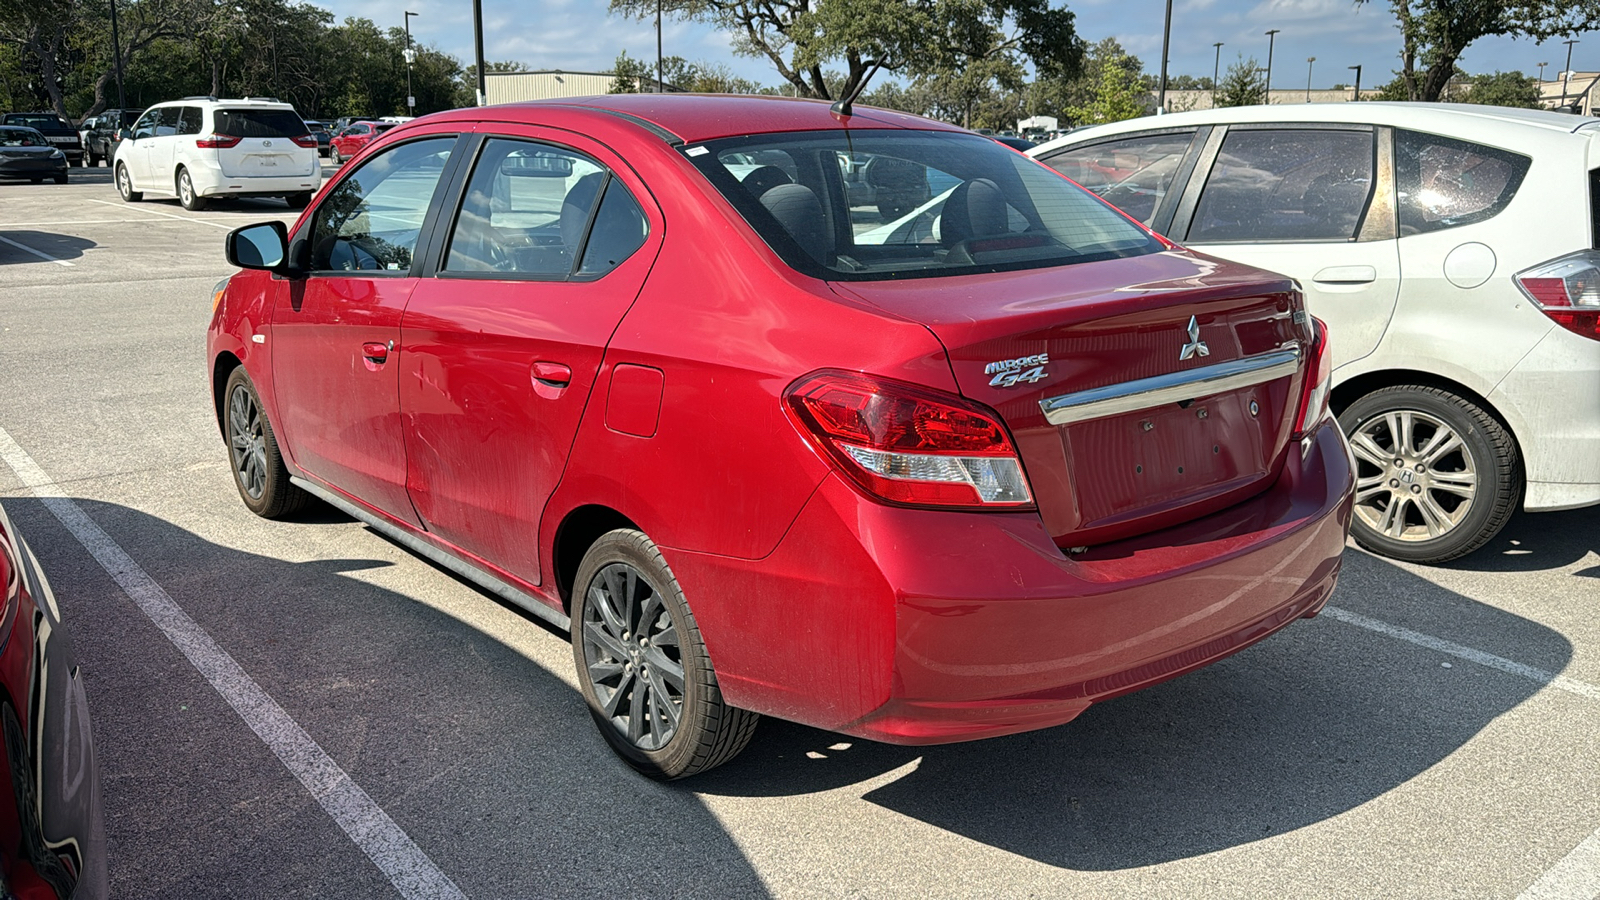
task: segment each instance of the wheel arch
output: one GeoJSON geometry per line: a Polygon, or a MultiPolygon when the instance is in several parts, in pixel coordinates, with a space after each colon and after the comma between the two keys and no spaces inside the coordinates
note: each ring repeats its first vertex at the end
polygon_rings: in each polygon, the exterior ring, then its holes
{"type": "Polygon", "coordinates": [[[570,614],[575,577],[585,555],[597,540],[606,533],[619,529],[639,529],[638,525],[618,510],[601,504],[585,504],[567,512],[555,532],[552,551],[552,567],[555,583],[564,611],[570,614]]]}
{"type": "Polygon", "coordinates": [[[1519,479],[1526,479],[1524,444],[1516,424],[1487,397],[1458,381],[1434,373],[1408,369],[1381,369],[1358,374],[1336,385],[1331,392],[1329,406],[1336,417],[1352,404],[1366,395],[1385,388],[1406,385],[1418,385],[1452,392],[1470,401],[1505,428],[1516,448],[1516,474],[1519,479]]]}
{"type": "Polygon", "coordinates": [[[219,431],[226,437],[226,430],[223,420],[224,390],[233,371],[244,364],[232,351],[223,351],[218,353],[213,365],[211,379],[214,410],[219,431]]]}

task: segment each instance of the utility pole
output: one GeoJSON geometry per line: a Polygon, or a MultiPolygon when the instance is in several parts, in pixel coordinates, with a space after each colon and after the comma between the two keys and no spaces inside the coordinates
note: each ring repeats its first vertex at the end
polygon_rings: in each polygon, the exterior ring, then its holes
{"type": "Polygon", "coordinates": [[[1312,73],[1316,57],[1312,56],[1308,58],[1308,77],[1305,103],[1311,103],[1310,98],[1312,78],[1312,73]]]}
{"type": "Polygon", "coordinates": [[[1166,9],[1163,35],[1162,56],[1158,87],[1158,94],[1157,113],[1161,114],[1166,112],[1166,96],[1168,77],[1168,60],[1172,19],[1172,0],[1166,0],[1166,9]]]}
{"type": "MultiPolygon", "coordinates": [[[[117,15],[116,0],[109,0],[114,58],[118,96],[118,110],[126,109],[126,103],[124,85],[123,63],[121,57],[117,15]]],[[[124,123],[119,119],[117,130],[120,131],[124,123]]]]}
{"type": "Polygon", "coordinates": [[[1346,67],[1355,71],[1355,79],[1353,100],[1359,101],[1360,85],[1362,66],[1360,65],[1346,67]]]}
{"type": "Polygon", "coordinates": [[[409,19],[414,16],[420,16],[420,14],[409,11],[404,12],[406,43],[404,54],[407,65],[407,103],[408,115],[415,116],[415,100],[412,83],[412,70],[415,54],[413,49],[409,27],[409,19]]]}
{"type": "Polygon", "coordinates": [[[1544,80],[1543,76],[1545,67],[1548,65],[1548,62],[1539,62],[1537,65],[1539,69],[1539,80],[1542,84],[1544,80]]]}
{"type": "Polygon", "coordinates": [[[1270,105],[1271,73],[1273,54],[1273,48],[1275,41],[1275,35],[1280,32],[1280,29],[1271,29],[1264,33],[1269,37],[1269,52],[1266,69],[1265,99],[1265,103],[1270,105]]]}
{"type": "Polygon", "coordinates": [[[486,105],[486,76],[483,46],[483,36],[481,0],[473,0],[474,37],[475,45],[476,81],[476,102],[479,107],[486,105]]]}
{"type": "Polygon", "coordinates": [[[1212,93],[1212,108],[1216,108],[1218,81],[1220,70],[1220,48],[1225,44],[1219,41],[1213,44],[1216,54],[1214,62],[1214,71],[1212,93]]]}
{"type": "Polygon", "coordinates": [[[656,93],[664,92],[662,38],[662,12],[663,0],[658,0],[656,21],[657,43],[657,82],[656,93]]]}
{"type": "Polygon", "coordinates": [[[1576,39],[1571,39],[1564,42],[1567,46],[1567,53],[1566,70],[1563,74],[1563,83],[1561,105],[1565,106],[1567,102],[1568,87],[1570,82],[1572,46],[1580,41],[1576,39]]]}

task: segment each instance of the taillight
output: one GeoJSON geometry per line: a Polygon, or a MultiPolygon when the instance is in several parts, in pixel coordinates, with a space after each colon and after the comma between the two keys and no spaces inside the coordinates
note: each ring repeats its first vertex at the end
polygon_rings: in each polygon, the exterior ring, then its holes
{"type": "Polygon", "coordinates": [[[214,134],[210,136],[197,139],[196,144],[197,148],[216,149],[232,148],[240,143],[242,138],[223,134],[214,134]]]}
{"type": "Polygon", "coordinates": [[[1007,432],[992,411],[951,394],[855,373],[824,371],[802,379],[785,391],[785,407],[799,428],[839,470],[870,495],[894,503],[923,506],[1004,509],[1030,508],[1033,502],[1021,462],[1007,432]]]}
{"type": "Polygon", "coordinates": [[[1585,250],[1555,259],[1519,273],[1513,278],[1520,290],[1546,315],[1567,330],[1591,339],[1600,340],[1600,251],[1585,250]]]}
{"type": "Polygon", "coordinates": [[[290,138],[298,147],[314,149],[318,147],[318,142],[316,137],[310,133],[290,138]]]}
{"type": "Polygon", "coordinates": [[[1312,317],[1313,339],[1309,350],[1306,371],[1294,435],[1295,440],[1312,431],[1328,415],[1331,386],[1332,358],[1330,353],[1327,327],[1322,320],[1312,317]]]}

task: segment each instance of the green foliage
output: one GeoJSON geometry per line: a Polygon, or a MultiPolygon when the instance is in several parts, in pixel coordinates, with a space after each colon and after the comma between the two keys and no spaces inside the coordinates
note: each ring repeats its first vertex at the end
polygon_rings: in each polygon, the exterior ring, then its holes
{"type": "Polygon", "coordinates": [[[1148,105],[1149,95],[1142,80],[1119,56],[1103,59],[1100,67],[1100,79],[1089,102],[1070,109],[1069,118],[1077,125],[1099,124],[1120,121],[1145,115],[1151,111],[1148,105]]]}
{"type": "Polygon", "coordinates": [[[1267,96],[1264,76],[1256,59],[1252,57],[1248,59],[1240,55],[1237,61],[1229,66],[1217,89],[1216,106],[1221,107],[1231,107],[1262,104],[1266,102],[1267,96]]]}
{"type": "Polygon", "coordinates": [[[1142,85],[1148,82],[1153,85],[1154,78],[1143,73],[1143,65],[1139,58],[1127,53],[1116,39],[1107,37],[1089,47],[1080,73],[1075,77],[1041,77],[1027,87],[1023,104],[1026,115],[1049,115],[1064,121],[1072,121],[1076,110],[1086,108],[1094,102],[1106,78],[1106,67],[1115,67],[1142,85]]]}
{"type": "Polygon", "coordinates": [[[1497,72],[1475,76],[1469,82],[1470,88],[1462,98],[1462,102],[1475,104],[1534,109],[1540,107],[1540,94],[1537,78],[1523,75],[1521,71],[1497,72]]]}
{"type": "MultiPolygon", "coordinates": [[[[703,62],[689,62],[682,57],[670,56],[662,59],[662,80],[669,90],[703,93],[755,94],[772,92],[756,82],[736,76],[726,64],[703,62]]],[[[609,94],[655,92],[657,75],[655,61],[630,57],[625,50],[617,58],[613,67],[614,78],[609,94]]]]}
{"type": "Polygon", "coordinates": [[[1600,3],[1595,0],[1389,0],[1402,32],[1401,69],[1399,76],[1408,100],[1439,101],[1457,71],[1456,63],[1467,47],[1479,38],[1491,36],[1527,37],[1539,42],[1554,37],[1565,37],[1600,27],[1600,3]]]}

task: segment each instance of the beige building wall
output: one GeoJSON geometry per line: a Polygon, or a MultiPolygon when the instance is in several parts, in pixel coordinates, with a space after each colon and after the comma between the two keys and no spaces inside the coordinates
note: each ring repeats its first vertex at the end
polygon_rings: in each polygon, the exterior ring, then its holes
{"type": "MultiPolygon", "coordinates": [[[[1348,102],[1355,99],[1354,89],[1330,90],[1314,89],[1308,92],[1302,89],[1273,89],[1270,93],[1269,102],[1273,105],[1286,105],[1310,103],[1348,102]]],[[[1209,91],[1193,90],[1168,90],[1167,95],[1167,112],[1211,109],[1213,93],[1209,91]]],[[[1362,98],[1370,100],[1376,97],[1378,91],[1364,88],[1361,92],[1362,98]]],[[[1150,103],[1152,110],[1155,105],[1156,93],[1151,91],[1150,103]]]]}
{"type": "Polygon", "coordinates": [[[534,100],[559,99],[607,94],[613,83],[612,73],[572,72],[555,70],[512,73],[488,73],[485,78],[486,101],[489,105],[534,100]]]}

